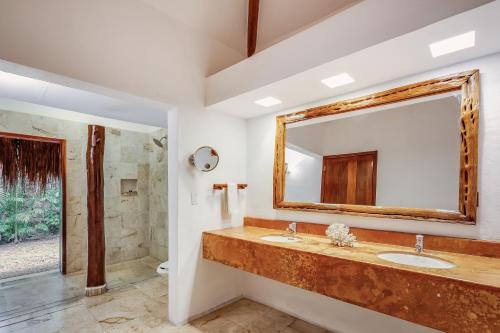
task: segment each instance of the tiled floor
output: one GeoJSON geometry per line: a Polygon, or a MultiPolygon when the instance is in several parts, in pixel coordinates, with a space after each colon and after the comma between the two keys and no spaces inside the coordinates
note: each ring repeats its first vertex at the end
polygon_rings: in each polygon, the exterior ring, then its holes
{"type": "Polygon", "coordinates": [[[198,329],[193,332],[234,333],[328,333],[328,331],[269,307],[252,301],[247,299],[242,299],[210,314],[193,321],[190,325],[198,329]]]}
{"type": "Polygon", "coordinates": [[[190,324],[182,327],[175,327],[167,322],[167,277],[156,274],[155,269],[158,262],[150,258],[145,258],[140,260],[110,266],[107,270],[107,278],[110,291],[104,295],[88,298],[83,295],[84,275],[80,273],[63,277],[57,273],[45,274],[14,281],[0,282],[0,333],[23,332],[45,333],[60,332],[68,333],[77,332],[93,333],[112,332],[163,332],[167,333],[180,332],[226,333],[252,332],[313,333],[326,331],[266,306],[244,299],[234,303],[194,321],[190,324]]]}

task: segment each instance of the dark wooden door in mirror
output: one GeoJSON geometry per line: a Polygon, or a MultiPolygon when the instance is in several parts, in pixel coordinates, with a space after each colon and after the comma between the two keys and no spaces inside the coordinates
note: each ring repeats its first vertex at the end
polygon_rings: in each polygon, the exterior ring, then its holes
{"type": "Polygon", "coordinates": [[[321,203],[327,203],[352,204],[361,205],[376,205],[377,152],[373,151],[367,152],[337,155],[323,156],[323,166],[321,192],[321,203]]]}

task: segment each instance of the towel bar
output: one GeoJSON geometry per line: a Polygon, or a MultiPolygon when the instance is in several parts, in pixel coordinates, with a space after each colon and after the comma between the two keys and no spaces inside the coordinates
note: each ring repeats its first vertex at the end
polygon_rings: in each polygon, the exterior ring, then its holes
{"type": "MultiPolygon", "coordinates": [[[[227,184],[214,184],[213,186],[213,190],[222,190],[226,188],[227,188],[227,184]]],[[[246,184],[237,184],[237,189],[245,189],[248,185],[246,184]]]]}

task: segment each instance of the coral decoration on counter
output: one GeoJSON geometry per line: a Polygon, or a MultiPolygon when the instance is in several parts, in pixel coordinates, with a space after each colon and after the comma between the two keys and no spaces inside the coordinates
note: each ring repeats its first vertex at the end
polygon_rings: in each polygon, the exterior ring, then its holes
{"type": "Polygon", "coordinates": [[[349,232],[349,227],[343,224],[331,224],[325,232],[326,235],[331,241],[335,246],[346,247],[344,246],[353,247],[354,243],[356,240],[356,236],[349,232]]]}

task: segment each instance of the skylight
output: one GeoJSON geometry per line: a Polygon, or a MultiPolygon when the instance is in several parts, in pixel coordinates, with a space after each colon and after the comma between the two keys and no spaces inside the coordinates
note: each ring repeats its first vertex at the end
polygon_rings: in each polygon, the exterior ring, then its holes
{"type": "Polygon", "coordinates": [[[433,57],[437,57],[454,52],[465,49],[470,48],[475,46],[475,31],[471,31],[466,33],[462,34],[449,38],[433,43],[429,45],[430,50],[433,57]]]}
{"type": "Polygon", "coordinates": [[[256,104],[265,107],[269,107],[283,103],[282,102],[282,101],[276,98],[270,96],[265,98],[257,100],[254,103],[256,104]]]}
{"type": "Polygon", "coordinates": [[[333,88],[349,84],[355,82],[355,81],[349,74],[344,72],[340,74],[321,80],[322,83],[330,88],[333,88]]]}

